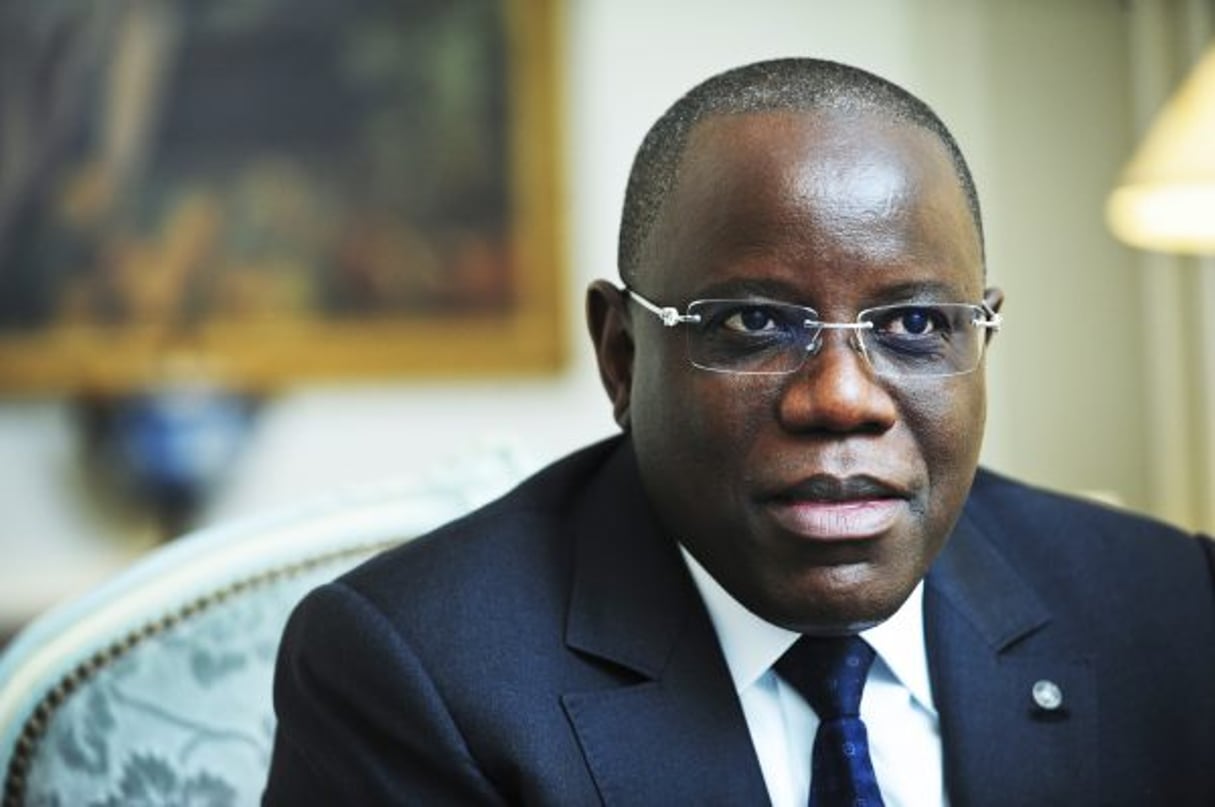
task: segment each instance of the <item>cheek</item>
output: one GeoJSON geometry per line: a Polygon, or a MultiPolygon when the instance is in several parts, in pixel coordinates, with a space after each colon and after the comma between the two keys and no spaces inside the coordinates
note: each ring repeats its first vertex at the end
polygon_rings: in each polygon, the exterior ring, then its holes
{"type": "Polygon", "coordinates": [[[757,433],[771,417],[770,390],[748,377],[726,375],[699,370],[688,364],[680,345],[678,350],[668,350],[639,363],[634,381],[633,429],[635,442],[645,464],[682,498],[690,495],[702,504],[705,490],[716,490],[719,498],[725,491],[737,489],[740,476],[745,475],[744,458],[757,433]]]}
{"type": "Polygon", "coordinates": [[[681,341],[670,337],[644,347],[639,345],[632,384],[632,426],[634,440],[644,461],[652,465],[661,465],[664,472],[681,460],[691,459],[690,450],[707,439],[704,433],[705,410],[713,408],[697,383],[694,369],[687,364],[681,341]]]}
{"type": "Polygon", "coordinates": [[[726,469],[740,465],[747,453],[747,447],[755,443],[761,433],[773,421],[774,397],[770,379],[754,376],[727,375],[697,370],[691,370],[690,399],[696,403],[687,410],[687,428],[706,444],[706,450],[722,461],[721,468],[726,469]]]}
{"type": "Polygon", "coordinates": [[[903,408],[904,418],[916,442],[929,474],[934,501],[958,506],[970,484],[981,446],[985,417],[985,394],[982,376],[962,376],[942,381],[933,387],[919,390],[909,389],[904,396],[903,408]]]}

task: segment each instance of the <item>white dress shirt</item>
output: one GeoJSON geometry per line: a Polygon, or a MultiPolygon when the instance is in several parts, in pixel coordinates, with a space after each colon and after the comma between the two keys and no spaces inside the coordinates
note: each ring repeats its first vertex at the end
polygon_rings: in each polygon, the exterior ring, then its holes
{"type": "MultiPolygon", "coordinates": [[[[891,619],[860,634],[878,653],[864,688],[860,712],[867,729],[874,770],[887,807],[940,807],[947,804],[943,788],[942,755],[938,717],[932,698],[923,633],[922,582],[891,619]]],[[[773,807],[805,807],[808,801],[812,747],[819,720],[805,700],[770,668],[800,635],[762,620],[735,600],[687,551],[680,548],[713,622],[737,692],[773,807]]]]}

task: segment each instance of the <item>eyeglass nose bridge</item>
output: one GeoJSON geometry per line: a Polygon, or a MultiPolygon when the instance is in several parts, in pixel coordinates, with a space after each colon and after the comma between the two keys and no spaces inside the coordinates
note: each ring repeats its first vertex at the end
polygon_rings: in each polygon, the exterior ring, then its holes
{"type": "Polygon", "coordinates": [[[841,322],[837,323],[807,320],[802,325],[812,332],[806,346],[806,356],[817,356],[821,350],[824,341],[822,332],[832,330],[849,331],[848,344],[872,367],[872,362],[864,343],[860,336],[861,331],[874,329],[874,322],[841,322]]]}

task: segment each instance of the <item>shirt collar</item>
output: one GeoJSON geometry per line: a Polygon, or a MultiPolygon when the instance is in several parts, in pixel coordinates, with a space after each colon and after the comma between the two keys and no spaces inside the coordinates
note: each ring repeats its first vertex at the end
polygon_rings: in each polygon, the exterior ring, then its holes
{"type": "MultiPolygon", "coordinates": [[[[741,604],[718,583],[681,544],[681,553],[704,602],[719,639],[736,691],[740,693],[755,684],[798,638],[799,634],[763,620],[741,604]]],[[[923,585],[922,580],[897,612],[888,620],[860,634],[874,649],[892,678],[900,683],[922,707],[936,715],[931,691],[923,629],[923,585]]]]}

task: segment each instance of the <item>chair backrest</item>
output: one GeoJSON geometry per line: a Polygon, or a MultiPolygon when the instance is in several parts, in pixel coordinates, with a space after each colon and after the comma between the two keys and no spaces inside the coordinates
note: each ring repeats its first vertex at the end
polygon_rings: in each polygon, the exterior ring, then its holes
{"type": "Polygon", "coordinates": [[[0,659],[0,764],[4,805],[257,804],[266,775],[275,725],[271,696],[273,667],[280,635],[289,612],[305,592],[383,549],[416,536],[504,492],[528,470],[515,451],[500,447],[459,460],[416,479],[340,493],[293,510],[201,530],[154,552],[98,589],[39,618],[18,636],[0,659]]]}

